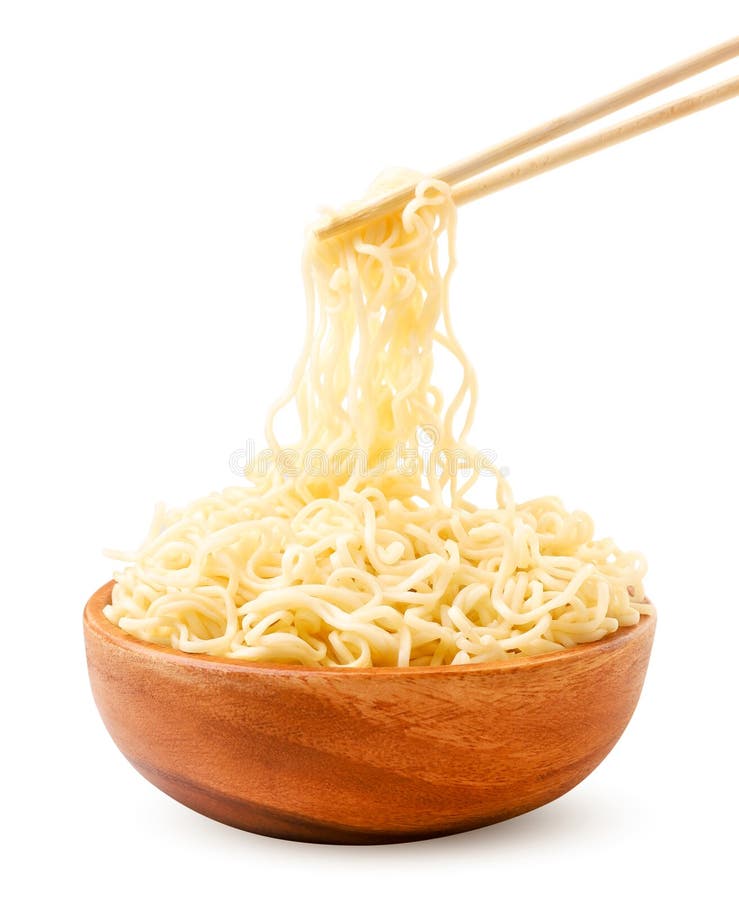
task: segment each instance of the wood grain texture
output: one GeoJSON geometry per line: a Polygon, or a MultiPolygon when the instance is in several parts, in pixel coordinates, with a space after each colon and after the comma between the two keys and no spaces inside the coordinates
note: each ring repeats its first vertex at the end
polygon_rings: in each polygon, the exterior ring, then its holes
{"type": "Polygon", "coordinates": [[[148,780],[182,803],[219,821],[262,834],[303,841],[362,844],[413,840],[472,829],[526,812],[563,795],[592,771],[615,744],[633,713],[643,684],[656,624],[654,615],[599,642],[546,656],[467,666],[425,668],[325,669],[219,660],[154,646],[127,635],[102,616],[112,588],[111,582],[96,592],[85,607],[84,626],[90,682],[100,714],[119,749],[148,780]]]}

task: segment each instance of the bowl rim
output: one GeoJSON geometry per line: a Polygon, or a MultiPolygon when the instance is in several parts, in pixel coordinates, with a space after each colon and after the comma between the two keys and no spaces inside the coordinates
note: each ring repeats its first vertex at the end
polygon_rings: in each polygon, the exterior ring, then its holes
{"type": "Polygon", "coordinates": [[[300,675],[307,677],[378,677],[421,676],[425,677],[479,675],[497,672],[510,673],[567,660],[572,662],[586,655],[591,657],[620,648],[644,632],[655,632],[657,616],[655,607],[645,598],[652,608],[652,614],[642,614],[636,625],[619,627],[616,631],[594,642],[578,644],[574,647],[539,655],[460,665],[428,666],[327,667],[290,663],[259,662],[190,653],[162,645],[147,642],[128,633],[108,620],[102,609],[110,602],[115,581],[111,580],[100,587],[89,599],[84,607],[83,618],[84,629],[94,633],[104,641],[131,652],[197,669],[219,672],[300,675]]]}

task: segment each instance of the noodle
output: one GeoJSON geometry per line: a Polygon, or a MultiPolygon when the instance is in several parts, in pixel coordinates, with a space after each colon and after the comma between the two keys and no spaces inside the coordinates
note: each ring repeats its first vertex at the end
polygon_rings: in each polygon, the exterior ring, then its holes
{"type": "MultiPolygon", "coordinates": [[[[641,555],[621,552],[611,540],[595,540],[592,520],[582,511],[568,512],[557,498],[547,497],[516,505],[508,481],[466,441],[478,397],[474,372],[455,336],[449,316],[449,279],[454,267],[456,213],[446,183],[426,179],[403,211],[367,225],[357,233],[320,242],[310,233],[304,258],[307,311],[306,340],[287,393],[271,409],[266,426],[267,446],[248,486],[230,487],[175,511],[158,510],[149,536],[136,554],[115,554],[128,565],[117,574],[111,604],[104,609],[109,620],[137,638],[190,652],[246,660],[350,667],[466,664],[553,651],[598,639],[650,612],[641,588],[646,565],[641,555]],[[447,406],[432,379],[436,354],[446,354],[461,368],[461,382],[447,406]],[[276,436],[277,419],[288,405],[297,411],[302,436],[294,448],[283,446],[276,436]],[[498,479],[494,506],[479,509],[466,496],[481,475],[498,479]]],[[[410,176],[394,174],[392,184],[410,176]]]]}

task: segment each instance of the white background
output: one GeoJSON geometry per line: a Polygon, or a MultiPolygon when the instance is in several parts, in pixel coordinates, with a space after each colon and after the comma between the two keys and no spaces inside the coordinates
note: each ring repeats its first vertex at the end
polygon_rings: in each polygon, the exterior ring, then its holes
{"type": "MultiPolygon", "coordinates": [[[[474,438],[507,465],[518,498],[552,492],[592,513],[599,531],[649,556],[648,589],[661,614],[643,700],[622,741],[595,773],[568,795],[538,812],[467,835],[378,849],[292,844],[236,831],[199,816],[159,793],[130,768],[107,736],[88,690],[81,630],[82,603],[111,573],[101,547],[137,545],[158,499],[179,503],[236,480],[227,467],[231,451],[260,436],[266,406],[285,384],[304,329],[299,262],[303,231],[320,205],[354,199],[388,163],[429,171],[739,32],[736,2],[383,2],[4,2],[0,16],[0,293],[2,300],[2,505],[3,819],[11,828],[10,863],[20,897],[66,886],[78,896],[152,896],[164,888],[181,896],[441,896],[494,895],[612,896],[678,888],[728,896],[737,798],[736,688],[737,530],[737,244],[739,99],[462,209],[453,308],[458,333],[478,370],[483,396],[474,438]]],[[[730,64],[668,93],[673,97],[739,72],[730,64]]]]}

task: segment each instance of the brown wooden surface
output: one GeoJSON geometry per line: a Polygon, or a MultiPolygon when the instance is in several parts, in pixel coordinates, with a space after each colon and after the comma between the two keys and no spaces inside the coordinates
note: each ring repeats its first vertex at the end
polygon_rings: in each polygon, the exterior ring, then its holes
{"type": "Polygon", "coordinates": [[[591,772],[615,744],[632,715],[642,687],[655,629],[654,615],[597,643],[545,656],[472,666],[347,670],[247,663],[195,656],[141,642],[109,623],[102,613],[113,585],[109,583],[96,592],[85,607],[84,627],[90,678],[95,700],[111,736],[129,761],[150,781],[182,803],[219,821],[258,833],[297,840],[343,843],[377,843],[417,839],[475,828],[529,811],[564,794],[591,772]]]}

